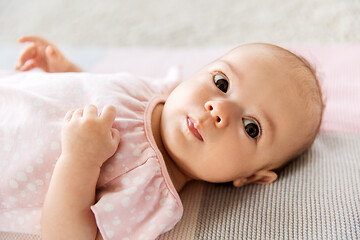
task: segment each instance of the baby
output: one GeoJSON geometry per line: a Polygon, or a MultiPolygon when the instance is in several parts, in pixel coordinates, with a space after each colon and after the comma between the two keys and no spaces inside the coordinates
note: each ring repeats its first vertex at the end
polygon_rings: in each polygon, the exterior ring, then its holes
{"type": "MultiPolygon", "coordinates": [[[[268,44],[247,44],[238,47],[208,65],[180,84],[168,94],[164,95],[152,85],[125,74],[100,80],[105,77],[71,73],[51,75],[48,85],[62,83],[71,88],[62,89],[69,92],[79,88],[87,90],[79,95],[87,94],[94,104],[79,108],[81,101],[67,105],[78,108],[65,113],[61,134],[61,145],[45,198],[43,203],[41,231],[43,239],[102,239],[141,238],[152,239],[169,230],[181,219],[182,207],[178,193],[190,180],[201,180],[211,182],[231,182],[237,187],[252,183],[269,184],[277,179],[277,170],[310,147],[316,136],[321,122],[323,107],[321,92],[315,73],[306,61],[283,48],[268,44]],[[86,83],[77,79],[81,76],[92,78],[86,83]],[[122,93],[121,101],[117,99],[117,91],[122,93]],[[102,106],[103,110],[100,114],[97,108],[102,106]],[[102,87],[107,89],[99,92],[102,87]]],[[[38,67],[47,72],[80,72],[80,68],[66,59],[54,45],[38,37],[22,37],[19,42],[33,42],[21,55],[16,69],[23,71],[38,67]]],[[[5,208],[5,197],[0,195],[1,210],[0,225],[6,222],[2,215],[13,217],[5,209],[11,209],[9,202],[5,208]]],[[[10,180],[10,186],[16,189],[24,178],[22,174],[16,182],[10,180]]],[[[46,94],[58,94],[61,89],[51,88],[46,90],[46,94]]],[[[0,135],[1,141],[5,142],[5,134],[0,135]]],[[[10,81],[0,81],[5,87],[10,81]]],[[[61,99],[66,99],[68,95],[61,95],[61,99]]],[[[47,75],[36,75],[36,79],[47,75]]]]}

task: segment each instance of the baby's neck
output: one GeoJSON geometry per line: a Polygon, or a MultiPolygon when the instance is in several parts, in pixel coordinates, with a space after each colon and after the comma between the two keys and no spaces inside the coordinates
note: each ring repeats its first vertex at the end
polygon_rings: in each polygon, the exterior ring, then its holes
{"type": "Polygon", "coordinates": [[[187,176],[182,173],[175,163],[170,157],[165,148],[161,137],[161,116],[164,105],[165,104],[159,104],[155,106],[155,107],[152,114],[151,121],[152,132],[156,143],[159,149],[162,154],[164,160],[170,177],[174,186],[178,192],[182,189],[185,184],[190,180],[187,176]]]}

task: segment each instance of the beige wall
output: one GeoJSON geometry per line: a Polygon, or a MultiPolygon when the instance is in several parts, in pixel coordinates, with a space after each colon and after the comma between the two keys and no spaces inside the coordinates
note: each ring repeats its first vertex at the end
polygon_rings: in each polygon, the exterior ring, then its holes
{"type": "Polygon", "coordinates": [[[13,43],[17,37],[26,34],[37,34],[45,37],[61,45],[78,46],[115,46],[119,47],[128,46],[227,46],[247,42],[298,43],[360,43],[360,0],[354,0],[243,0],[103,0],[0,0],[0,44],[13,43]]]}

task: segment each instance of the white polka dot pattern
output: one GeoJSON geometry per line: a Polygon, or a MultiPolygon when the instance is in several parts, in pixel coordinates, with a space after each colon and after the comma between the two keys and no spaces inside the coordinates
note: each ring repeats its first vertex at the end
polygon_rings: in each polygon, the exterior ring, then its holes
{"type": "Polygon", "coordinates": [[[143,239],[154,238],[163,232],[172,228],[181,217],[183,209],[179,198],[169,178],[163,161],[154,143],[149,142],[151,131],[144,126],[144,121],[151,121],[151,108],[162,99],[154,96],[159,95],[161,89],[153,89],[144,82],[128,74],[99,75],[83,73],[50,74],[40,73],[24,73],[11,75],[0,79],[0,113],[2,117],[0,123],[0,177],[0,231],[14,231],[35,234],[40,234],[40,225],[41,209],[54,166],[61,152],[60,132],[63,118],[68,110],[83,107],[88,104],[95,104],[100,111],[107,104],[113,104],[117,109],[117,115],[114,125],[120,132],[121,140],[118,150],[102,167],[98,183],[98,202],[92,207],[99,229],[105,239],[130,239],[143,237],[143,239]]]}

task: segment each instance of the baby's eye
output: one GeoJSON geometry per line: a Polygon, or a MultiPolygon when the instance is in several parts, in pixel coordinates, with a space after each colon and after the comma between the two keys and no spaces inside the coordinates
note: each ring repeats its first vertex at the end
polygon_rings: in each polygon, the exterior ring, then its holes
{"type": "Polygon", "coordinates": [[[255,120],[249,119],[244,118],[243,121],[245,129],[246,132],[248,136],[255,139],[259,137],[260,135],[260,129],[259,125],[255,120]]]}
{"type": "Polygon", "coordinates": [[[220,74],[215,74],[213,77],[214,82],[217,88],[219,88],[222,92],[226,93],[228,89],[229,81],[228,82],[227,78],[220,74]]]}

